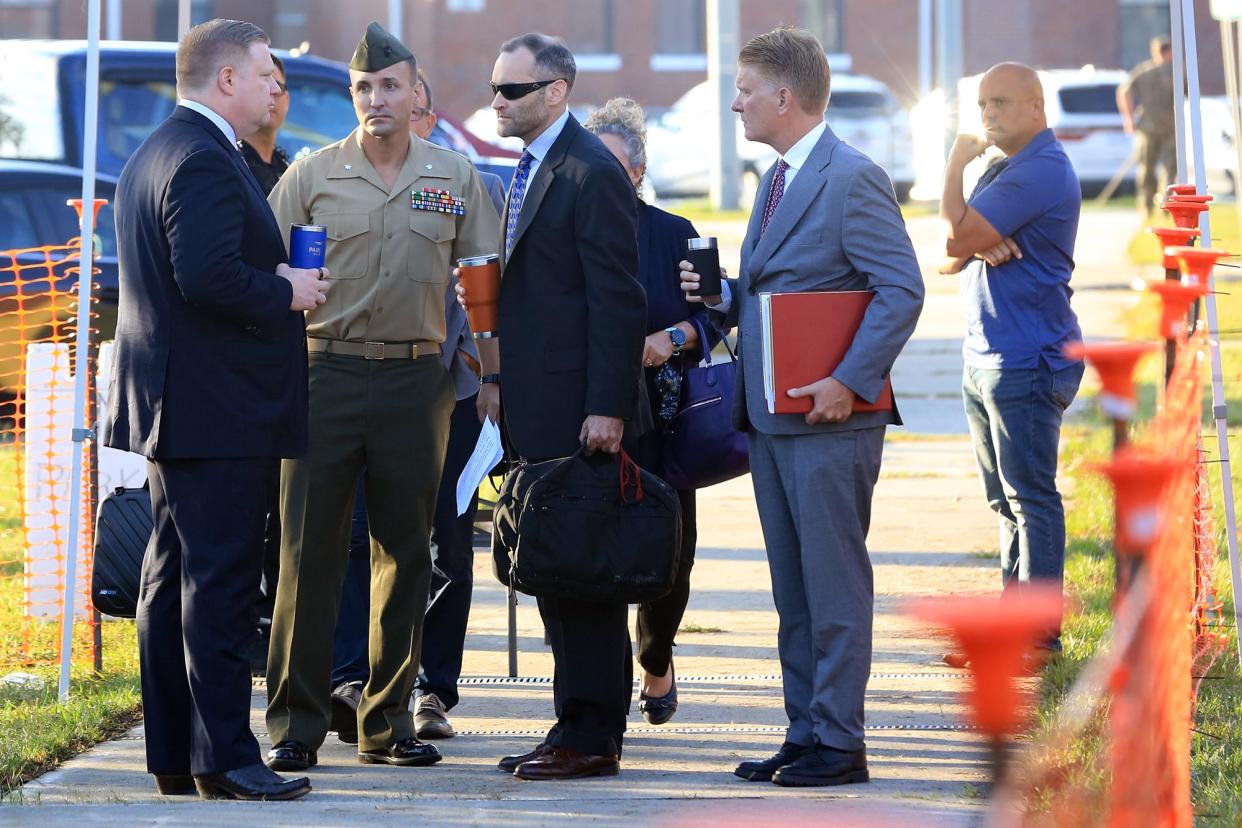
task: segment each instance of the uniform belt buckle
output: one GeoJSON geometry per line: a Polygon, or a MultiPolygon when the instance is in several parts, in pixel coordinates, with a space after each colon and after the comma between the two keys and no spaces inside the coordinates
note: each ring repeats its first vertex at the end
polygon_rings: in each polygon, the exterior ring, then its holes
{"type": "Polygon", "coordinates": [[[382,360],[385,358],[384,347],[384,342],[365,341],[365,352],[364,357],[368,360],[382,360]]]}
{"type": "Polygon", "coordinates": [[[415,343],[411,345],[411,359],[418,359],[420,355],[419,351],[420,347],[419,343],[415,343]]]}

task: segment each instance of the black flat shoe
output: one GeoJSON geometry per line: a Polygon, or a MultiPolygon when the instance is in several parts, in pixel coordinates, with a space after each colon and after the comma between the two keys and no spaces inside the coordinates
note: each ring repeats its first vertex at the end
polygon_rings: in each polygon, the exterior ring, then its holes
{"type": "Polygon", "coordinates": [[[789,742],[784,742],[776,754],[764,760],[745,761],[739,764],[733,774],[747,781],[768,782],[772,781],[774,773],[780,768],[793,763],[812,750],[811,746],[804,746],[789,742]]]}
{"type": "Polygon", "coordinates": [[[311,749],[301,742],[293,741],[284,741],[277,744],[267,753],[266,762],[267,767],[274,771],[303,771],[317,764],[317,752],[311,749]]]}
{"type": "MultiPolygon", "coordinates": [[[[667,722],[672,718],[678,707],[678,698],[675,675],[673,673],[670,689],[667,694],[657,697],[652,697],[640,692],[640,697],[638,707],[647,723],[653,725],[661,725],[667,722]]],[[[673,670],[671,664],[669,670],[673,670]]]]}
{"type": "Polygon", "coordinates": [[[408,737],[384,749],[371,751],[359,751],[359,761],[366,764],[388,764],[398,766],[424,766],[437,763],[443,758],[435,746],[421,742],[416,737],[408,737]]]}
{"type": "Polygon", "coordinates": [[[222,773],[193,777],[200,796],[205,799],[230,799],[254,801],[281,801],[299,798],[312,790],[307,777],[286,780],[261,763],[222,773]]]}
{"type": "Polygon", "coordinates": [[[153,774],[158,792],[166,796],[195,794],[197,790],[193,777],[189,774],[153,774]]]}
{"type": "Polygon", "coordinates": [[[845,751],[824,746],[820,746],[805,753],[795,761],[778,769],[773,773],[771,781],[778,785],[789,787],[807,787],[834,786],[855,783],[867,783],[869,779],[865,750],[845,751]]]}

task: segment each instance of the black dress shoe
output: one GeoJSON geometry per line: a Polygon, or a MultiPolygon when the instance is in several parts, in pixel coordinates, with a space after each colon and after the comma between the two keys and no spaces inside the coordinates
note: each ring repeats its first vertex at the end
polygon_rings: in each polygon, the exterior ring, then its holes
{"type": "Polygon", "coordinates": [[[357,711],[360,703],[363,682],[344,682],[333,689],[330,699],[330,707],[331,715],[329,729],[337,732],[339,740],[347,744],[358,744],[358,736],[357,711]]]}
{"type": "Polygon", "coordinates": [[[589,754],[562,747],[553,747],[544,752],[541,756],[518,766],[514,772],[516,778],[532,781],[587,778],[601,776],[616,776],[619,772],[619,758],[614,755],[601,755],[589,754]]]}
{"type": "Polygon", "coordinates": [[[423,743],[414,737],[407,737],[384,749],[371,751],[360,751],[358,755],[361,763],[372,764],[382,763],[398,766],[424,766],[436,763],[443,758],[435,746],[423,743]]]}
{"type": "Polygon", "coordinates": [[[807,787],[830,786],[869,782],[865,750],[844,751],[820,745],[813,750],[808,751],[797,760],[776,770],[772,777],[772,782],[778,785],[792,787],[807,787]]]}
{"type": "Polygon", "coordinates": [[[194,794],[197,790],[193,777],[189,774],[153,774],[158,792],[165,796],[194,794]]]}
{"type": "Polygon", "coordinates": [[[317,752],[311,749],[301,742],[293,741],[282,741],[274,746],[267,754],[266,761],[267,767],[274,771],[302,771],[317,764],[317,752]]]}
{"type": "Polygon", "coordinates": [[[497,767],[501,771],[512,774],[517,768],[520,765],[538,758],[553,748],[544,743],[541,743],[532,750],[526,753],[517,755],[506,756],[499,760],[497,767]]]}
{"type": "Polygon", "coordinates": [[[753,761],[747,761],[740,763],[734,771],[735,775],[748,781],[758,781],[767,782],[772,780],[774,774],[780,767],[793,763],[813,748],[788,742],[783,743],[778,752],[768,759],[753,761]]]}
{"type": "Polygon", "coordinates": [[[224,799],[278,801],[296,799],[311,791],[309,780],[305,777],[286,780],[261,763],[222,773],[193,777],[200,796],[205,799],[224,799]]]}
{"type": "MultiPolygon", "coordinates": [[[[670,690],[664,695],[657,697],[648,696],[640,692],[640,697],[638,707],[647,723],[653,725],[662,725],[670,720],[678,708],[678,699],[675,676],[672,675],[670,690]]],[[[671,663],[669,670],[672,671],[671,663]]]]}

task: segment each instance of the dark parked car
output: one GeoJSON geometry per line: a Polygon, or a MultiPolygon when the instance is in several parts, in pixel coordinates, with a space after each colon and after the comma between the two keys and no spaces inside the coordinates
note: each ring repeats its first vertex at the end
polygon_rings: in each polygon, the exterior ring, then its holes
{"type": "MultiPolygon", "coordinates": [[[[32,250],[44,246],[62,246],[79,235],[77,213],[65,201],[81,197],[82,170],[55,164],[0,160],[0,400],[4,389],[14,387],[24,358],[22,326],[26,341],[47,341],[55,335],[70,336],[76,316],[76,295],[66,295],[77,283],[77,257],[63,250],[51,255],[32,250]]],[[[116,178],[100,174],[96,184],[96,197],[110,201],[98,212],[96,229],[95,266],[100,271],[95,277],[95,325],[104,338],[110,338],[115,330],[118,280],[116,242],[111,201],[114,197],[116,178]]]]}
{"type": "MultiPolygon", "coordinates": [[[[17,158],[80,166],[82,162],[85,79],[87,49],[85,41],[0,40],[0,158],[17,158]]],[[[97,164],[100,172],[118,176],[127,158],[175,106],[175,43],[103,42],[100,49],[100,89],[97,164]]],[[[284,60],[291,107],[277,141],[292,157],[318,149],[347,135],[357,123],[349,93],[349,75],[345,65],[306,55],[293,56],[281,50],[273,50],[284,60]]],[[[500,174],[507,184],[518,156],[496,147],[493,157],[479,151],[486,143],[465,139],[460,149],[481,168],[500,174]]]]}

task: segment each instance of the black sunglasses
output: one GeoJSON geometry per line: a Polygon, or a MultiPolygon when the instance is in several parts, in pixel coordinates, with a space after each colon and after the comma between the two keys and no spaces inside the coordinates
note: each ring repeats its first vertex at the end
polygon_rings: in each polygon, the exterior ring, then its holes
{"type": "Polygon", "coordinates": [[[537,90],[554,83],[562,78],[523,83],[489,84],[494,95],[499,94],[509,101],[517,100],[537,90]]]}

